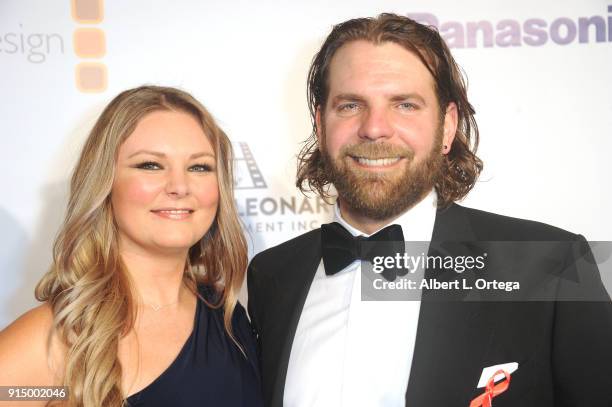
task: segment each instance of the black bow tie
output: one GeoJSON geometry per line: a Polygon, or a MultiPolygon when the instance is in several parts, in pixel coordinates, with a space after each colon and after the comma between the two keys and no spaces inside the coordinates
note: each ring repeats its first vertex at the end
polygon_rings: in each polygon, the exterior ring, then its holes
{"type": "MultiPolygon", "coordinates": [[[[397,225],[391,225],[382,229],[370,237],[358,236],[355,237],[337,222],[321,225],[322,233],[322,254],[325,271],[327,275],[334,275],[357,259],[371,262],[375,256],[395,256],[395,253],[404,253],[404,239],[401,226],[397,225]]],[[[385,269],[382,273],[383,277],[389,281],[393,281],[399,273],[394,269],[385,269]]]]}

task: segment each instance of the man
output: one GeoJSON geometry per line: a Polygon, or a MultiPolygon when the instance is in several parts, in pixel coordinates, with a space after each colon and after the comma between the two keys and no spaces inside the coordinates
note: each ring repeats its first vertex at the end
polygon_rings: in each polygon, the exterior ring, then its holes
{"type": "MultiPolygon", "coordinates": [[[[598,301],[569,302],[559,298],[570,284],[562,277],[550,280],[555,270],[571,268],[583,258],[592,260],[583,237],[546,225],[465,208],[453,203],[468,194],[483,167],[475,152],[479,136],[461,73],[438,32],[399,15],[383,14],[376,18],[350,20],[335,26],[311,65],[308,87],[313,133],[300,155],[297,184],[303,191],[310,189],[327,198],[332,183],[338,194],[334,222],[261,253],[252,260],[248,273],[249,311],[259,341],[264,390],[267,406],[474,406],[478,405],[513,406],[612,406],[612,308],[597,273],[588,276],[591,292],[575,298],[587,301],[593,293],[598,301]],[[507,249],[496,255],[487,271],[493,278],[515,269],[518,281],[540,287],[549,302],[462,301],[466,292],[459,290],[437,302],[424,288],[421,301],[361,301],[360,249],[352,249],[355,256],[339,261],[337,252],[369,237],[374,242],[390,236],[390,240],[452,242],[542,241],[570,243],[554,246],[544,257],[539,250],[527,249],[527,261],[516,260],[507,249]],[[531,269],[527,274],[518,269],[527,263],[531,269]],[[570,244],[583,252],[572,254],[570,244]]],[[[465,244],[447,250],[450,255],[464,254],[465,244]]]]}

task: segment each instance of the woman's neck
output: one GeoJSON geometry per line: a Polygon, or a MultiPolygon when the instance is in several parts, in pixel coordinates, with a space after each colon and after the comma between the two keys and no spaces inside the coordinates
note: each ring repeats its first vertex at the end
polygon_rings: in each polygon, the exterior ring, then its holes
{"type": "Polygon", "coordinates": [[[140,304],[149,305],[154,308],[166,306],[179,303],[184,286],[183,281],[185,267],[187,259],[187,253],[174,255],[167,255],[137,252],[138,251],[121,251],[121,258],[126,268],[135,292],[137,296],[136,302],[140,304]]]}

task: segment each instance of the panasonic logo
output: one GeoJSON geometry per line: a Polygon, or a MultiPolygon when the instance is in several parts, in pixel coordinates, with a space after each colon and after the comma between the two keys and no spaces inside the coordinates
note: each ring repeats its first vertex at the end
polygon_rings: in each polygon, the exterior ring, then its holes
{"type": "Polygon", "coordinates": [[[454,21],[442,21],[435,15],[431,13],[408,13],[407,16],[421,23],[436,27],[450,48],[504,47],[531,46],[543,46],[550,41],[559,45],[567,45],[573,43],[583,44],[597,42],[612,42],[612,5],[608,5],[607,9],[608,13],[607,17],[599,15],[573,18],[565,17],[559,17],[551,21],[540,18],[530,18],[523,21],[512,19],[505,19],[497,21],[482,20],[466,22],[454,21]]]}

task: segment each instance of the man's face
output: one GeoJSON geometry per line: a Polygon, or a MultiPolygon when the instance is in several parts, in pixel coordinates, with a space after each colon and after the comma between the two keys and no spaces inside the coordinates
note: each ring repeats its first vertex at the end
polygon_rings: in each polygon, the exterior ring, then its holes
{"type": "Polygon", "coordinates": [[[340,202],[359,214],[372,219],[383,220],[398,215],[422,199],[432,188],[440,172],[443,155],[450,149],[443,149],[443,145],[450,147],[456,128],[456,106],[451,102],[442,118],[440,114],[432,76],[417,56],[395,43],[387,42],[378,45],[365,41],[356,41],[343,45],[332,58],[329,71],[329,91],[326,107],[317,109],[316,120],[319,144],[326,170],[339,195],[340,202]]]}

